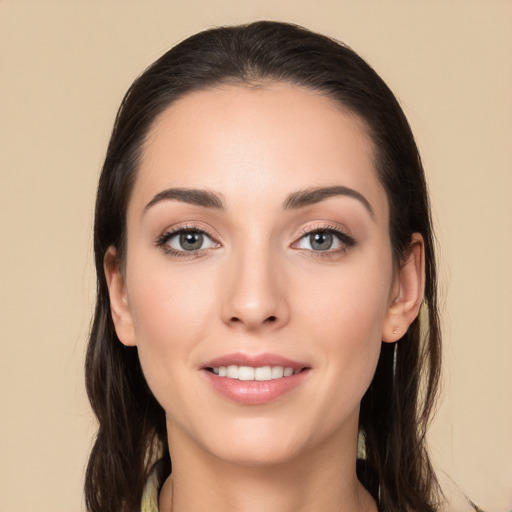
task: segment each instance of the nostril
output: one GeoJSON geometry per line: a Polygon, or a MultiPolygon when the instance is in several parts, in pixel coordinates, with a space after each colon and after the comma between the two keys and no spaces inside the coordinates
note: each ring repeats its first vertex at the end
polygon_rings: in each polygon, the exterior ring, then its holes
{"type": "MultiPolygon", "coordinates": [[[[253,326],[253,321],[249,318],[246,319],[240,316],[232,316],[229,321],[232,324],[246,324],[249,326],[253,326]]],[[[261,323],[261,318],[258,320],[254,318],[255,325],[270,324],[276,323],[278,320],[277,316],[272,315],[267,317],[261,323]]]]}

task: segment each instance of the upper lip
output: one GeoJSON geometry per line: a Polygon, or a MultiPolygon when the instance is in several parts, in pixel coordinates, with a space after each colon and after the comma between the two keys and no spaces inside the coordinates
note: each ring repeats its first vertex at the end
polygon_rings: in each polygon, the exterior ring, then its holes
{"type": "Polygon", "coordinates": [[[301,362],[295,361],[280,355],[268,353],[258,354],[231,353],[215,358],[207,362],[203,366],[203,368],[212,368],[231,365],[255,367],[272,366],[280,366],[292,368],[295,370],[300,370],[309,366],[301,362]]]}

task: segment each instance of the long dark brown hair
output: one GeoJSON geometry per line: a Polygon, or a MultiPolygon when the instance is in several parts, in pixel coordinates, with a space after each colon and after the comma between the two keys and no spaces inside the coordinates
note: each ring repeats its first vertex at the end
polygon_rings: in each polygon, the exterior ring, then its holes
{"type": "Polygon", "coordinates": [[[399,265],[407,253],[412,233],[421,233],[425,243],[426,282],[423,306],[419,316],[396,345],[383,343],[375,376],[361,403],[360,430],[362,460],[358,462],[358,477],[378,501],[381,511],[436,511],[439,495],[437,483],[426,449],[425,434],[435,400],[440,371],[440,336],[436,286],[437,282],[432,228],[428,195],[421,160],[408,122],[394,95],[373,69],[350,48],[329,38],[290,24],[263,21],[241,26],[214,28],[190,37],[166,53],[137,78],[126,94],[118,112],[99,183],[95,212],[94,245],[97,280],[97,300],[86,360],[86,383],[90,402],[100,424],[86,472],[85,499],[89,512],[131,512],[139,510],[144,485],[154,461],[161,459],[159,479],[163,481],[171,472],[164,411],[148,388],[141,369],[136,348],[127,348],[119,341],[113,325],[103,263],[108,246],[115,246],[122,262],[126,240],[126,212],[144,141],[156,118],[175,100],[192,91],[211,88],[223,84],[252,84],[278,81],[303,86],[329,97],[363,121],[375,146],[375,165],[378,177],[387,194],[390,207],[390,236],[395,263],[399,265]]]}

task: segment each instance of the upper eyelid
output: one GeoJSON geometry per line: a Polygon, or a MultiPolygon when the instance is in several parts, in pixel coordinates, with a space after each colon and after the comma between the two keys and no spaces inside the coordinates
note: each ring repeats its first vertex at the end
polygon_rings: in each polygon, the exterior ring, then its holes
{"type": "Polygon", "coordinates": [[[354,237],[349,229],[336,223],[326,221],[323,223],[313,224],[308,224],[299,228],[294,234],[293,237],[295,240],[316,232],[326,231],[330,231],[341,234],[353,239],[354,237]]]}
{"type": "MultiPolygon", "coordinates": [[[[293,230],[290,243],[294,243],[304,237],[316,232],[326,231],[330,231],[336,234],[337,233],[355,241],[355,238],[349,229],[331,221],[313,221],[293,230]]],[[[191,231],[197,231],[207,236],[217,243],[224,244],[223,237],[218,234],[213,228],[205,226],[200,222],[191,222],[180,223],[168,227],[161,232],[157,237],[156,242],[160,242],[164,238],[168,239],[182,232],[191,231]]]]}
{"type": "Polygon", "coordinates": [[[174,235],[183,232],[192,231],[196,231],[206,235],[213,239],[217,239],[220,238],[213,229],[206,227],[200,223],[190,222],[185,223],[181,223],[167,227],[161,232],[162,234],[158,237],[165,235],[174,235]]]}
{"type": "MultiPolygon", "coordinates": [[[[347,248],[356,246],[359,243],[349,230],[340,226],[329,223],[328,224],[324,224],[306,227],[307,226],[301,228],[298,234],[295,235],[291,244],[290,247],[297,250],[301,250],[311,252],[317,254],[317,252],[309,249],[304,249],[297,247],[293,247],[305,238],[317,232],[330,232],[347,248]]],[[[323,252],[318,252],[319,255],[322,254],[327,258],[327,255],[338,251],[325,251],[323,252]]]]}
{"type": "MultiPolygon", "coordinates": [[[[198,224],[194,223],[185,223],[171,226],[163,230],[156,238],[153,244],[159,248],[164,246],[173,238],[183,232],[191,231],[192,232],[196,231],[202,234],[207,237],[216,244],[222,245],[222,242],[220,242],[218,237],[211,233],[211,230],[204,227],[198,224]]],[[[200,252],[204,249],[199,249],[200,252]]]]}

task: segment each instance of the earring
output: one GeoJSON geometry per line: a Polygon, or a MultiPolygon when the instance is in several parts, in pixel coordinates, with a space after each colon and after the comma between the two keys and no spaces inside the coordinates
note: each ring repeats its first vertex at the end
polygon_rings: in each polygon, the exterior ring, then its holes
{"type": "Polygon", "coordinates": [[[392,331],[395,336],[398,332],[399,330],[399,328],[395,326],[393,329],[393,331],[392,331]]]}
{"type": "Polygon", "coordinates": [[[396,375],[397,358],[398,346],[398,342],[395,342],[394,344],[393,353],[392,372],[393,378],[393,382],[395,381],[396,375]]]}

